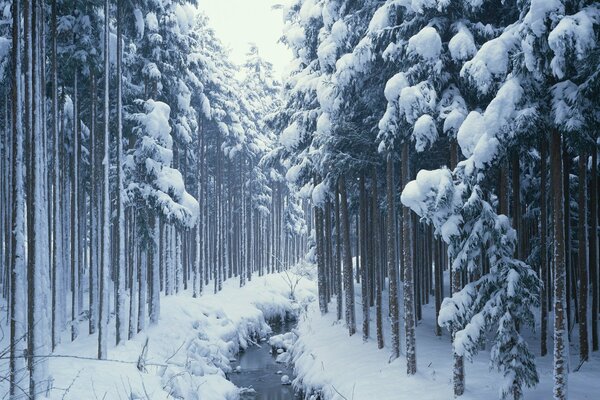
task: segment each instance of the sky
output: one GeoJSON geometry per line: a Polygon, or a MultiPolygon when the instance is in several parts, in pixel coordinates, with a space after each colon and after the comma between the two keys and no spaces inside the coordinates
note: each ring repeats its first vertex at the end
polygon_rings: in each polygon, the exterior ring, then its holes
{"type": "Polygon", "coordinates": [[[225,46],[231,50],[231,59],[237,64],[241,65],[245,60],[250,42],[256,43],[262,57],[273,64],[276,78],[281,78],[292,58],[291,51],[284,45],[277,42],[281,36],[283,27],[282,9],[271,9],[273,5],[282,3],[282,0],[199,0],[199,8],[206,13],[209,18],[209,23],[225,46]]]}

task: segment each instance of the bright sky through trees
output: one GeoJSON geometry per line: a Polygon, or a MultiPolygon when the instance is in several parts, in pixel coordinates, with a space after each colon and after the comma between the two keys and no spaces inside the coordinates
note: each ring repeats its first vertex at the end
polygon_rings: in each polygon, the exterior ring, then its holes
{"type": "Polygon", "coordinates": [[[281,9],[272,9],[272,5],[281,4],[282,0],[199,0],[199,8],[205,12],[210,19],[209,23],[215,30],[217,35],[223,42],[225,46],[231,49],[231,57],[234,62],[239,65],[243,64],[250,42],[257,43],[263,58],[273,63],[276,77],[280,78],[285,71],[291,59],[291,52],[286,46],[278,42],[282,34],[283,20],[281,9]]]}

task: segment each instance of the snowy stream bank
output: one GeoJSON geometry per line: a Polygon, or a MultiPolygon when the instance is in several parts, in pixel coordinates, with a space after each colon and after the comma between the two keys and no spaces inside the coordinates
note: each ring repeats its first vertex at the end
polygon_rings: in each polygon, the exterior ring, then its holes
{"type": "MultiPolygon", "coordinates": [[[[145,400],[168,398],[191,400],[236,400],[239,396],[239,389],[226,378],[232,371],[231,361],[241,349],[245,349],[252,344],[253,338],[266,336],[272,331],[266,321],[288,315],[294,315],[316,296],[316,284],[306,279],[300,280],[294,292],[297,301],[290,300],[290,287],[282,273],[255,278],[241,289],[234,280],[225,282],[223,290],[217,294],[207,293],[195,300],[188,292],[161,298],[161,321],[124,344],[109,349],[107,362],[95,360],[97,341],[97,335],[88,335],[82,331],[78,340],[70,343],[67,334],[50,359],[50,371],[54,380],[48,398],[54,400],[110,399],[145,400]],[[138,366],[140,358],[144,366],[139,371],[138,366]]],[[[0,382],[0,395],[8,392],[8,386],[0,382]]],[[[6,370],[7,365],[0,364],[0,371],[6,370]]],[[[114,343],[114,337],[110,337],[110,343],[114,343]]]]}

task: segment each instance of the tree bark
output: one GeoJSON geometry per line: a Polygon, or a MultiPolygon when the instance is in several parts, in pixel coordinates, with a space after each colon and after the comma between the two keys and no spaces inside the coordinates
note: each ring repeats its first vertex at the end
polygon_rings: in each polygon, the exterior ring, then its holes
{"type": "MultiPolygon", "coordinates": [[[[414,308],[415,304],[413,281],[413,260],[411,252],[412,248],[412,240],[413,234],[412,229],[410,208],[403,206],[403,225],[404,247],[403,251],[404,269],[404,278],[403,282],[404,294],[404,312],[405,324],[406,346],[407,370],[407,375],[414,375],[417,369],[416,360],[416,349],[415,326],[414,308]]],[[[410,182],[409,158],[409,143],[405,142],[402,146],[402,174],[404,187],[410,182]]]]}
{"type": "Polygon", "coordinates": [[[363,319],[362,326],[363,341],[367,341],[369,337],[369,322],[370,316],[369,301],[368,272],[369,268],[368,263],[367,240],[367,198],[365,184],[365,174],[362,173],[359,180],[359,209],[360,249],[360,264],[361,286],[362,315],[363,319]]]}
{"type": "Polygon", "coordinates": [[[553,190],[553,199],[554,251],[553,257],[555,269],[554,278],[554,381],[553,395],[555,400],[567,400],[567,388],[568,360],[567,356],[568,342],[566,318],[565,314],[566,290],[565,240],[563,182],[561,135],[555,128],[552,132],[551,143],[551,178],[553,190]]]}
{"type": "Polygon", "coordinates": [[[547,352],[548,311],[548,300],[547,291],[549,287],[549,270],[550,266],[547,259],[547,221],[548,217],[546,188],[547,176],[547,166],[548,146],[546,137],[542,135],[540,146],[540,238],[540,274],[542,281],[542,285],[540,293],[540,304],[541,338],[540,342],[541,348],[541,356],[545,356],[547,352]]]}
{"type": "Polygon", "coordinates": [[[338,182],[339,187],[341,206],[341,227],[343,239],[342,243],[343,271],[344,285],[346,308],[346,321],[350,337],[356,332],[356,323],[354,301],[354,287],[350,235],[350,225],[348,209],[347,196],[345,177],[341,175],[338,182]]]}
{"type": "Polygon", "coordinates": [[[395,233],[395,223],[396,219],[394,190],[395,192],[393,160],[391,153],[387,153],[386,172],[387,200],[387,216],[386,220],[387,230],[387,265],[389,284],[389,307],[390,321],[392,333],[391,340],[392,347],[391,360],[398,358],[400,354],[400,331],[399,316],[398,293],[398,275],[395,252],[395,244],[396,240],[395,233]]]}
{"type": "Polygon", "coordinates": [[[579,247],[578,252],[578,277],[579,282],[578,293],[579,297],[578,306],[579,341],[580,361],[583,362],[588,360],[589,356],[588,330],[587,321],[588,278],[587,263],[587,251],[586,230],[586,219],[587,215],[586,208],[586,171],[587,155],[585,151],[581,151],[579,155],[578,170],[579,168],[578,203],[578,243],[579,247]]]}
{"type": "Polygon", "coordinates": [[[590,276],[592,291],[592,316],[591,320],[592,328],[592,351],[598,351],[599,347],[598,333],[599,293],[598,277],[599,273],[598,256],[598,193],[597,158],[597,153],[596,138],[594,134],[594,145],[592,148],[592,163],[590,181],[590,223],[589,254],[590,276]]]}

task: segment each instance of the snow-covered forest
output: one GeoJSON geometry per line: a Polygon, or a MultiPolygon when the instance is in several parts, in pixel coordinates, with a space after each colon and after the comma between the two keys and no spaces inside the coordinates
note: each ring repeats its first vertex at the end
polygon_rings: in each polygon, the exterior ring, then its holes
{"type": "MultiPolygon", "coordinates": [[[[0,0],[0,399],[181,399],[204,400],[266,399],[357,400],[432,399],[595,399],[600,391],[600,361],[598,323],[600,297],[598,167],[600,112],[600,4],[591,0],[290,0],[270,2],[284,26],[277,38],[291,51],[291,62],[281,78],[258,44],[247,42],[244,63],[237,63],[201,8],[202,0],[0,0]],[[248,359],[261,350],[265,365],[255,371],[248,359]]],[[[232,33],[252,36],[231,23],[232,33]]]]}

